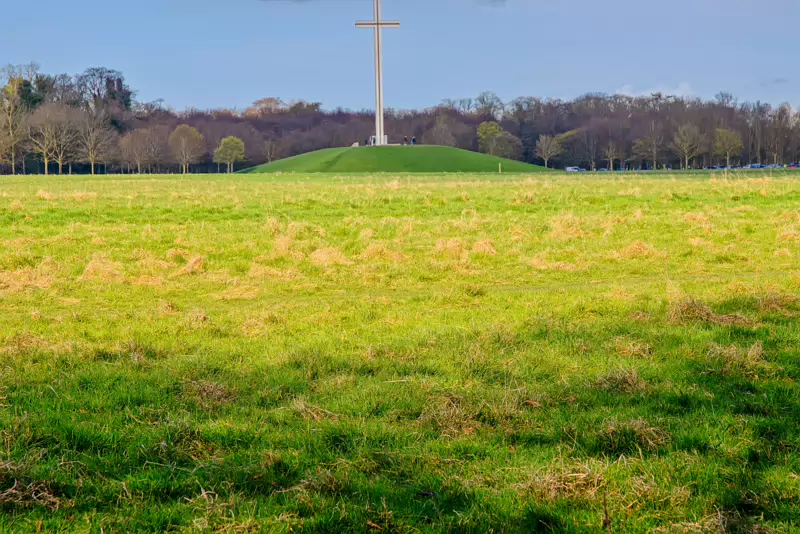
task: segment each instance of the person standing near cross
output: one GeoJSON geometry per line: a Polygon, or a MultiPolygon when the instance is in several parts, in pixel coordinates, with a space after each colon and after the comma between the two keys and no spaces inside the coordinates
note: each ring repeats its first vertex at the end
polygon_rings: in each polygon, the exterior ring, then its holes
{"type": "Polygon", "coordinates": [[[399,28],[401,24],[397,21],[383,21],[381,15],[381,0],[374,0],[374,21],[360,21],[356,23],[356,28],[368,28],[374,30],[375,53],[376,118],[376,128],[375,145],[379,146],[388,144],[388,139],[385,132],[384,121],[384,100],[383,85],[382,62],[382,32],[383,28],[399,28]]]}

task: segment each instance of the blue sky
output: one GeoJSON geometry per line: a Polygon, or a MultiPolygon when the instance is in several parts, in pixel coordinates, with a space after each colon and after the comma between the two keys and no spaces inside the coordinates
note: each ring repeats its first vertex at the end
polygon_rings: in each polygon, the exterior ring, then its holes
{"type": "MultiPolygon", "coordinates": [[[[520,95],[569,98],[588,92],[639,94],[659,90],[709,97],[724,89],[743,99],[800,104],[800,73],[796,73],[796,55],[800,47],[800,1],[796,0],[456,0],[384,0],[385,17],[400,19],[404,28],[385,31],[386,106],[400,108],[428,107],[448,97],[472,96],[490,89],[506,100],[520,95]]],[[[371,18],[372,0],[137,0],[133,3],[104,0],[38,0],[35,13],[22,1],[4,7],[4,23],[0,38],[0,63],[38,61],[47,73],[78,72],[89,66],[105,66],[121,70],[142,101],[162,98],[175,108],[243,107],[264,96],[321,101],[326,108],[373,108],[372,39],[370,31],[354,29],[354,20],[371,18]]]]}

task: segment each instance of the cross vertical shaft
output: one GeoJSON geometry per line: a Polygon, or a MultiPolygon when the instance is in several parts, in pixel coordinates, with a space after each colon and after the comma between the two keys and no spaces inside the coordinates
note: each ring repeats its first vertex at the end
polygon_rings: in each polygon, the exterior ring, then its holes
{"type": "Polygon", "coordinates": [[[381,0],[374,0],[374,20],[365,22],[357,22],[355,27],[362,28],[369,28],[374,30],[375,64],[375,88],[376,94],[375,141],[375,145],[382,145],[387,144],[388,140],[385,132],[384,117],[384,99],[383,80],[382,57],[382,28],[396,28],[400,26],[400,23],[395,21],[385,21],[382,19],[381,6],[381,0]]]}

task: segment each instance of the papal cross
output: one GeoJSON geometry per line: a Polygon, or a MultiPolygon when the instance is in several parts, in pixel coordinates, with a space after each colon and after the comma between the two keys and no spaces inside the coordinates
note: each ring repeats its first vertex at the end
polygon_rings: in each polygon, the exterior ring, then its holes
{"type": "Polygon", "coordinates": [[[374,30],[375,56],[375,75],[376,97],[376,126],[375,145],[382,145],[388,144],[388,139],[385,132],[384,123],[384,99],[382,65],[382,32],[383,28],[399,28],[401,24],[397,21],[384,21],[381,17],[381,0],[374,0],[374,21],[360,21],[356,23],[356,28],[369,28],[374,30]]]}

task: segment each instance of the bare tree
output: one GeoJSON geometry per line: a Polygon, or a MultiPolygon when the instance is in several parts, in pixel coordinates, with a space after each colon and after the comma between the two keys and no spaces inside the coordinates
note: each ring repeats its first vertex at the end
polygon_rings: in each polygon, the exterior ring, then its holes
{"type": "Polygon", "coordinates": [[[45,174],[49,174],[49,163],[55,161],[59,167],[59,174],[63,174],[63,165],[74,149],[78,135],[75,118],[73,111],[66,107],[58,104],[45,104],[36,110],[28,123],[28,129],[29,141],[34,152],[42,158],[45,174]]]}
{"type": "Polygon", "coordinates": [[[121,138],[119,144],[122,160],[129,166],[136,166],[137,173],[141,174],[144,167],[151,165],[158,162],[163,151],[157,133],[151,129],[138,129],[128,133],[121,138]]]}
{"type": "Polygon", "coordinates": [[[551,135],[543,134],[537,139],[536,146],[536,155],[543,160],[546,168],[547,168],[550,160],[562,153],[563,148],[559,140],[551,135]]]}
{"type": "Polygon", "coordinates": [[[96,164],[108,159],[113,153],[118,144],[116,132],[111,126],[109,117],[106,112],[102,110],[96,113],[90,112],[81,113],[78,125],[78,154],[82,159],[90,164],[91,174],[95,174],[96,164]]]}
{"type": "Polygon", "coordinates": [[[0,98],[0,112],[2,116],[1,124],[4,132],[4,149],[0,156],[10,162],[12,174],[16,174],[17,158],[27,135],[26,121],[28,117],[28,106],[23,97],[23,93],[31,88],[32,84],[38,73],[38,65],[34,63],[23,65],[9,65],[0,71],[0,98]]]}
{"type": "Polygon", "coordinates": [[[704,139],[701,131],[695,124],[686,123],[679,126],[675,134],[671,145],[676,154],[682,159],[682,168],[689,169],[689,161],[699,154],[702,148],[704,139]]]}
{"type": "Polygon", "coordinates": [[[283,144],[282,140],[271,134],[266,137],[264,144],[264,153],[267,163],[280,159],[283,149],[283,144]]]}
{"type": "Polygon", "coordinates": [[[614,161],[620,157],[620,152],[615,143],[609,141],[603,153],[605,159],[608,163],[608,170],[613,172],[614,168],[614,161]]]}
{"type": "Polygon", "coordinates": [[[176,128],[169,138],[169,146],[173,156],[178,163],[182,165],[182,172],[187,175],[190,164],[199,162],[206,154],[206,147],[205,140],[202,134],[196,129],[184,124],[176,128]]]}
{"type": "Polygon", "coordinates": [[[633,154],[639,158],[650,161],[653,169],[658,169],[659,156],[663,147],[664,139],[660,129],[652,120],[647,134],[635,141],[633,147],[633,154]]]}
{"type": "Polygon", "coordinates": [[[738,154],[740,155],[743,149],[743,141],[740,135],[733,131],[725,129],[717,129],[715,139],[715,154],[726,157],[726,166],[730,167],[732,156],[738,154]]]}
{"type": "Polygon", "coordinates": [[[451,147],[455,147],[457,143],[450,126],[450,120],[445,116],[440,116],[436,118],[434,126],[425,133],[422,138],[423,143],[427,145],[434,145],[451,147]]]}

